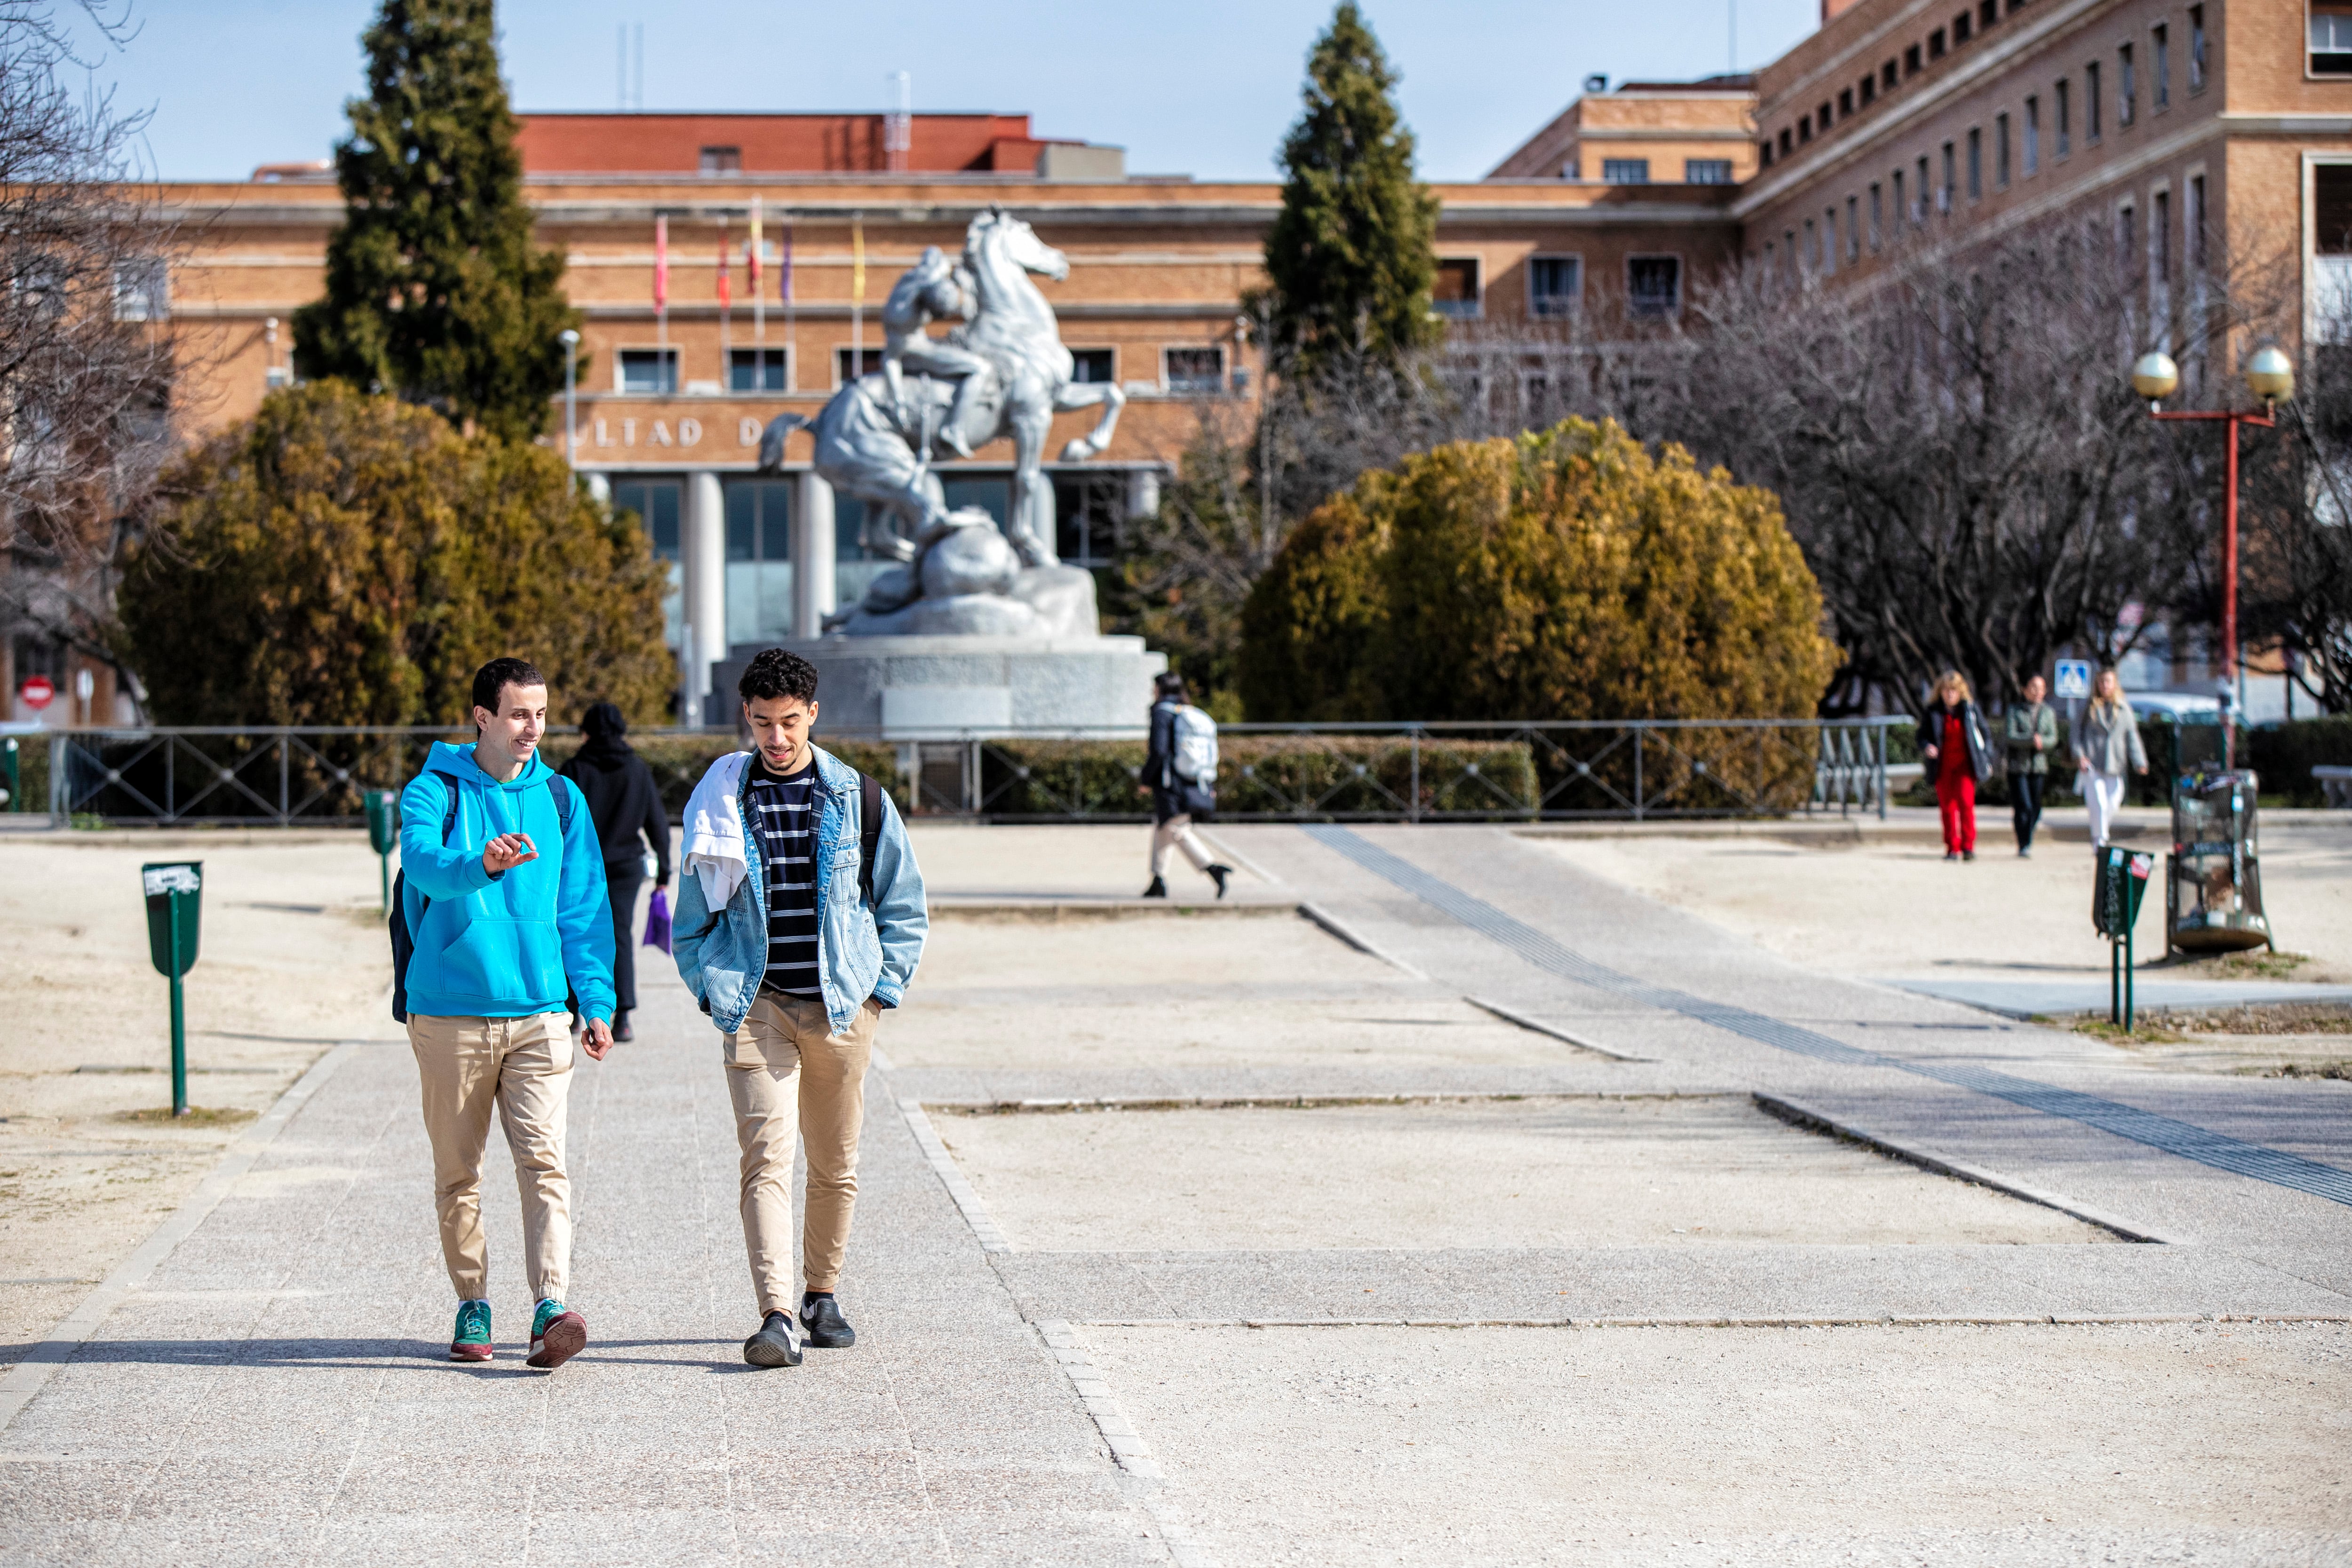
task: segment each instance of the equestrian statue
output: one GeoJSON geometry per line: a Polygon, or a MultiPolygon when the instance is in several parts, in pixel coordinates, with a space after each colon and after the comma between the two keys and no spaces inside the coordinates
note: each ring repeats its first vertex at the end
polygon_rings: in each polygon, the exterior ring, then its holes
{"type": "Polygon", "coordinates": [[[856,377],[835,395],[814,419],[786,412],[767,424],[760,446],[760,471],[778,472],[791,431],[812,429],[815,471],[837,492],[865,502],[860,539],[868,550],[901,563],[879,575],[858,603],[825,618],[824,629],[856,635],[974,634],[1097,636],[1091,575],[1057,562],[1054,489],[1043,469],[1054,415],[1099,405],[1105,410],[1092,432],[1064,446],[1061,462],[1082,462],[1108,449],[1125,400],[1116,384],[1077,383],[1053,310],[1030,275],[1066,279],[1067,258],[1038,239],[1030,225],[993,205],[971,221],[960,258],[933,247],[893,287],[883,312],[886,336],[882,370],[856,377]],[[983,510],[947,509],[935,459],[969,458],[976,448],[1008,435],[1015,444],[1011,507],[1002,531],[983,510]],[[962,321],[940,338],[924,331],[930,321],[962,321]]]}

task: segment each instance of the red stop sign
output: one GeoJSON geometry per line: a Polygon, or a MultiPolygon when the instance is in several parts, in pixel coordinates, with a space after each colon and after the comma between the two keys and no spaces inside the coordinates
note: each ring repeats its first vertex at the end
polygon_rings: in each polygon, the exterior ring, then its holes
{"type": "Polygon", "coordinates": [[[27,679],[20,687],[19,697],[30,707],[37,710],[44,709],[54,700],[56,694],[54,685],[47,677],[37,675],[27,679]]]}

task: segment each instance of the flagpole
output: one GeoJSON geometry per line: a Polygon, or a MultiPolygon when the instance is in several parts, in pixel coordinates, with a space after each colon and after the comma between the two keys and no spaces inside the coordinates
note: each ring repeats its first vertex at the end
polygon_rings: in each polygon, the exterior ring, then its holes
{"type": "Polygon", "coordinates": [[[666,216],[656,216],[655,229],[655,265],[654,295],[657,323],[657,346],[661,369],[657,374],[665,382],[669,381],[667,334],[667,310],[668,277],[667,258],[667,231],[666,216]]]}
{"type": "Polygon", "coordinates": [[[787,393],[795,389],[797,379],[797,355],[795,321],[793,268],[793,234],[792,223],[788,220],[782,225],[782,233],[779,282],[781,300],[784,309],[787,341],[787,393]]]}
{"type": "Polygon", "coordinates": [[[863,374],[862,311],[865,290],[865,251],[862,225],[862,214],[852,214],[852,266],[851,287],[852,321],[852,357],[849,375],[844,378],[844,385],[853,383],[863,374]]]}
{"type": "Polygon", "coordinates": [[[749,290],[753,295],[755,343],[764,343],[764,296],[761,279],[762,213],[761,198],[756,195],[751,197],[749,221],[750,232],[747,245],[749,290]]]}
{"type": "Polygon", "coordinates": [[[719,313],[722,384],[731,380],[731,263],[728,219],[723,216],[719,219],[716,285],[719,313]]]}

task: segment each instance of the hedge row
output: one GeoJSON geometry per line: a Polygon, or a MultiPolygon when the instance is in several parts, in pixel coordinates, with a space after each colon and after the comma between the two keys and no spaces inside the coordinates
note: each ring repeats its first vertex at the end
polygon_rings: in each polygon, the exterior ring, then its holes
{"type": "MultiPolygon", "coordinates": [[[[1416,792],[1412,746],[1402,737],[1227,735],[1221,740],[1217,797],[1220,815],[1332,816],[1401,813],[1412,809],[1416,792]]],[[[991,816],[1138,816],[1147,808],[1138,785],[1147,750],[1142,742],[1003,741],[983,747],[982,779],[982,810],[991,816]]],[[[1537,797],[1537,772],[1529,747],[1520,742],[1423,740],[1419,749],[1418,810],[1426,816],[1456,813],[1514,816],[1531,816],[1537,797]]]]}

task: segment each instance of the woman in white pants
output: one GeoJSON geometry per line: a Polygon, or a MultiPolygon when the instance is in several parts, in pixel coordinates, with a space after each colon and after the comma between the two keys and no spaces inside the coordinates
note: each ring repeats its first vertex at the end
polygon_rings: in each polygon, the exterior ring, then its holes
{"type": "Polygon", "coordinates": [[[2072,745],[2078,772],[2077,789],[2088,806],[2091,837],[2095,848],[2105,848],[2125,795],[2126,768],[2144,775],[2149,766],[2134,712],[2122,694],[2117,672],[2111,668],[2099,671],[2090,701],[2074,725],[2072,745]]]}
{"type": "Polygon", "coordinates": [[[1193,830],[1195,819],[1207,817],[1215,808],[1213,780],[1186,778],[1177,768],[1179,715],[1189,699],[1182,676],[1167,671],[1155,679],[1155,701],[1150,710],[1148,754],[1139,786],[1153,798],[1154,830],[1150,856],[1151,881],[1141,897],[1161,900],[1169,896],[1164,876],[1169,849],[1179,849],[1194,868],[1214,880],[1220,900],[1225,896],[1233,868],[1213,859],[1193,830]]]}

